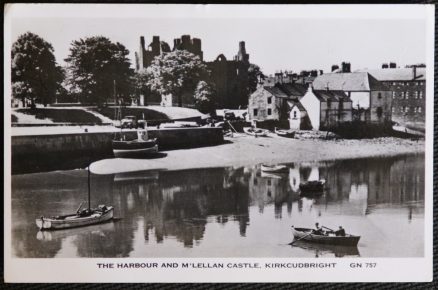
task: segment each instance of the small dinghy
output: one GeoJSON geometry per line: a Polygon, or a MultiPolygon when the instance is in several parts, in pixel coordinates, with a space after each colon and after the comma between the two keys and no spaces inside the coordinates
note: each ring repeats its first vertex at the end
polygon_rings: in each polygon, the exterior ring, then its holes
{"type": "Polygon", "coordinates": [[[88,208],[81,210],[82,202],[79,207],[75,213],[64,215],[46,217],[42,216],[36,219],[36,224],[40,230],[54,230],[70,228],[78,227],[102,223],[113,219],[113,215],[114,209],[112,206],[100,205],[96,208],[90,208],[90,170],[88,165],[88,208]]]}
{"type": "Polygon", "coordinates": [[[316,180],[312,181],[309,181],[301,183],[300,183],[299,187],[301,191],[303,194],[310,193],[314,193],[323,192],[324,188],[325,180],[316,180]]]}
{"type": "Polygon", "coordinates": [[[295,131],[293,130],[286,130],[275,128],[275,133],[279,136],[289,138],[294,138],[295,136],[295,131]]]}
{"type": "Polygon", "coordinates": [[[271,173],[287,173],[289,170],[287,166],[283,165],[268,165],[262,164],[261,167],[262,172],[271,173]]]}
{"type": "Polygon", "coordinates": [[[243,131],[247,134],[251,136],[260,137],[266,137],[269,132],[268,130],[257,128],[247,127],[243,127],[243,131]]]}
{"type": "Polygon", "coordinates": [[[359,242],[360,236],[351,235],[346,233],[345,236],[336,236],[334,232],[329,232],[325,234],[316,234],[314,230],[309,228],[296,228],[292,226],[292,228],[294,239],[294,243],[297,241],[305,241],[314,243],[325,244],[337,245],[342,246],[357,246],[358,242],[359,242]]]}

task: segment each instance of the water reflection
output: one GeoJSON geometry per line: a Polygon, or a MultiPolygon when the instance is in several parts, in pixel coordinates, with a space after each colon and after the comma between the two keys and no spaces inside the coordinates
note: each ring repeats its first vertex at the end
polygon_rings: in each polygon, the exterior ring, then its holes
{"type": "Polygon", "coordinates": [[[123,218],[120,222],[49,233],[38,233],[33,219],[41,214],[54,215],[72,211],[82,201],[86,199],[86,172],[81,170],[21,175],[14,175],[12,181],[13,253],[19,257],[113,257],[148,256],[337,256],[359,255],[359,251],[303,244],[299,247],[281,247],[277,245],[290,243],[292,236],[289,230],[291,225],[312,226],[317,220],[328,226],[336,227],[341,224],[352,233],[359,233],[363,237],[358,246],[364,256],[418,256],[423,254],[424,178],[424,156],[402,156],[400,157],[347,160],[313,163],[289,164],[289,174],[270,174],[262,173],[259,166],[232,168],[197,169],[180,171],[153,171],[102,176],[92,175],[92,204],[112,204],[115,208],[115,216],[123,218]],[[323,195],[317,198],[302,197],[298,186],[302,181],[326,179],[326,188],[323,195]],[[402,236],[406,243],[398,243],[402,236]]]}

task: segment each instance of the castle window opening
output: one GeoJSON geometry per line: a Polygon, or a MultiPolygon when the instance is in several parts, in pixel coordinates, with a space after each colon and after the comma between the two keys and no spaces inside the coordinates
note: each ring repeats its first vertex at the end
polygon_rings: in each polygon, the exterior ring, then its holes
{"type": "Polygon", "coordinates": [[[272,113],[272,109],[268,108],[268,115],[271,115],[272,113]]]}

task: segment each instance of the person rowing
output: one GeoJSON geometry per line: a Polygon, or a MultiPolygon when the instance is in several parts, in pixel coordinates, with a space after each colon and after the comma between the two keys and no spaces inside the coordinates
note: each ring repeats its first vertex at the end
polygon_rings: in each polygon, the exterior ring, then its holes
{"type": "Polygon", "coordinates": [[[315,223],[315,228],[312,233],[316,235],[325,235],[324,231],[323,231],[322,227],[319,226],[319,223],[315,223]]]}

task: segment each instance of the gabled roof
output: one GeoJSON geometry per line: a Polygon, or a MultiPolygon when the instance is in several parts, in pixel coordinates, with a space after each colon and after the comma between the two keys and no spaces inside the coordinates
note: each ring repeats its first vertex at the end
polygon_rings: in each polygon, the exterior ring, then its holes
{"type": "Polygon", "coordinates": [[[303,84],[291,83],[285,83],[281,84],[276,84],[289,96],[300,98],[305,94],[307,90],[307,86],[303,84]]]}
{"type": "Polygon", "coordinates": [[[426,80],[426,67],[416,67],[416,76],[414,80],[414,72],[413,68],[391,68],[385,69],[363,70],[357,70],[360,72],[367,72],[380,81],[403,81],[422,80],[426,80]]]}
{"type": "Polygon", "coordinates": [[[326,90],[313,90],[314,95],[322,102],[327,102],[328,100],[333,101],[339,101],[341,100],[345,102],[351,102],[351,99],[342,91],[336,90],[338,91],[326,90]]]}
{"type": "Polygon", "coordinates": [[[374,91],[383,90],[385,91],[390,90],[382,84],[367,72],[354,72],[352,73],[329,73],[318,76],[314,81],[313,86],[315,90],[327,90],[327,87],[329,90],[342,91],[374,91]]]}
{"type": "Polygon", "coordinates": [[[305,112],[306,112],[306,110],[303,106],[299,101],[294,101],[290,100],[292,101],[288,101],[288,104],[290,108],[291,109],[296,106],[300,111],[305,112]]]}
{"type": "Polygon", "coordinates": [[[282,91],[279,87],[275,86],[264,86],[264,89],[268,91],[270,93],[276,97],[284,98],[288,98],[288,95],[282,91]]]}

